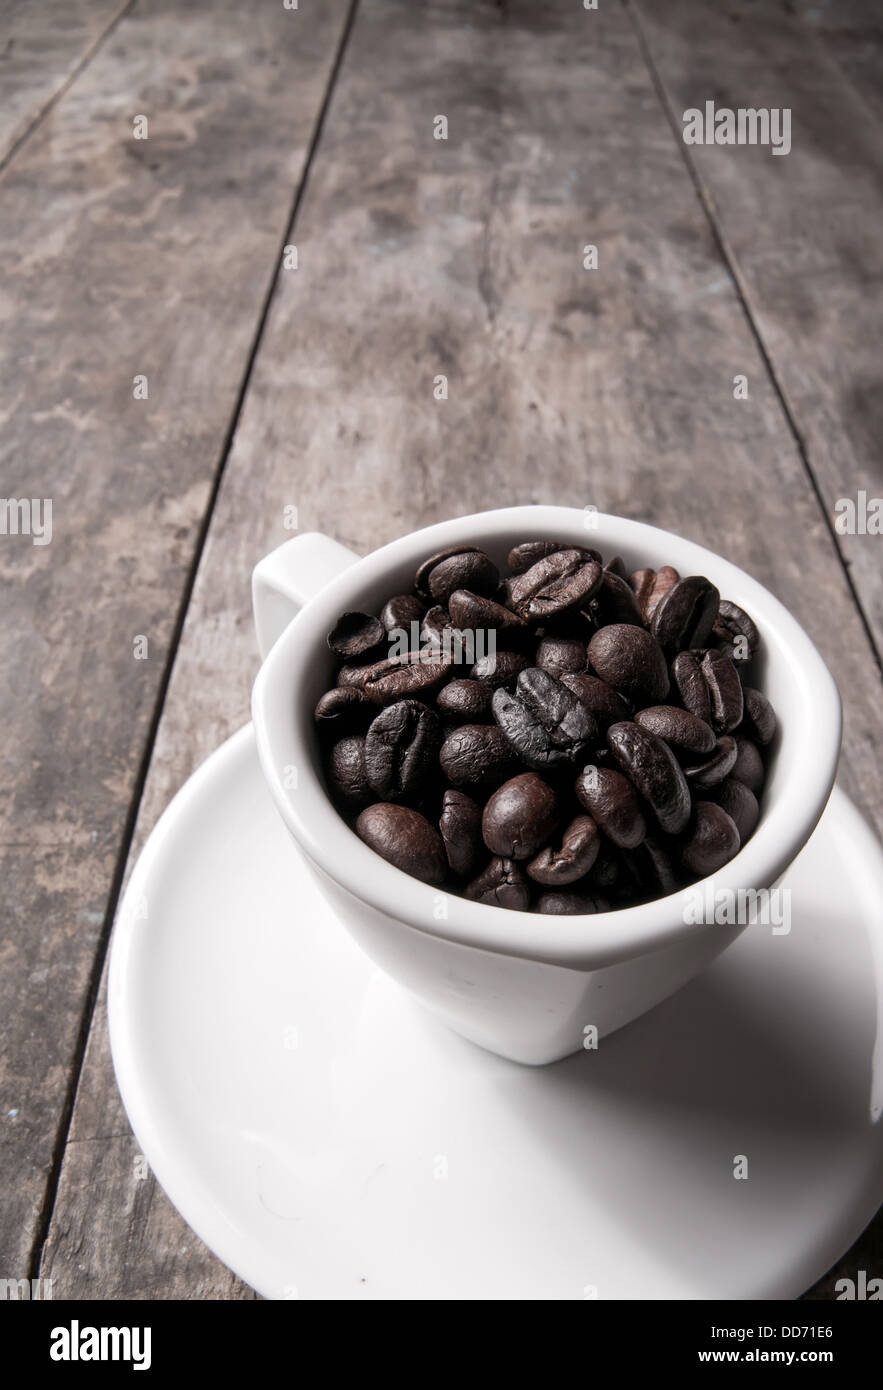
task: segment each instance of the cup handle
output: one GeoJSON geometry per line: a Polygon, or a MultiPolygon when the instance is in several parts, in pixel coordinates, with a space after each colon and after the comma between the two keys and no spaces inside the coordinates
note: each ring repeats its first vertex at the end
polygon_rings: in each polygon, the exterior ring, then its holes
{"type": "Polygon", "coordinates": [[[317,532],[298,535],[278,547],[257,564],[252,575],[252,594],[254,621],[259,651],[263,662],[280,635],[304,605],[331,581],[361,557],[331,538],[317,532]]]}

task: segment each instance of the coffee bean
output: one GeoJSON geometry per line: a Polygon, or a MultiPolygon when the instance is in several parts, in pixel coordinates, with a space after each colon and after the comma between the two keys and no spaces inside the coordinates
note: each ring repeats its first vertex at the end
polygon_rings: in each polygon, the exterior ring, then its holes
{"type": "Polygon", "coordinates": [[[736,748],[736,757],[729,774],[733,779],[743,783],[757,796],[761,791],[765,777],[763,760],[754,742],[737,733],[734,737],[736,748]]]}
{"type": "Polygon", "coordinates": [[[582,607],[599,587],[602,580],[602,568],[598,561],[587,559],[583,551],[572,549],[554,553],[541,560],[520,576],[511,581],[509,592],[510,607],[522,617],[529,620],[539,620],[575,607],[582,607]]]}
{"type": "Polygon", "coordinates": [[[644,569],[636,571],[629,579],[639,604],[644,621],[649,623],[661,600],[680,579],[679,573],[672,566],[662,566],[659,571],[644,569]]]}
{"type": "Polygon", "coordinates": [[[578,816],[564,829],[560,845],[547,845],[527,863],[527,874],[535,881],[552,887],[572,883],[581,878],[592,868],[600,847],[600,835],[595,821],[589,816],[578,816]]]}
{"type": "Polygon", "coordinates": [[[475,594],[488,596],[495,592],[499,584],[499,572],[488,556],[480,551],[461,552],[441,561],[429,571],[427,582],[430,595],[437,603],[450,605],[450,598],[455,591],[467,590],[475,594]]]}
{"type": "Polygon", "coordinates": [[[735,661],[746,661],[751,659],[759,645],[759,634],[754,622],[746,612],[737,605],[727,600],[721,600],[713,629],[715,637],[727,644],[726,649],[735,661]]]}
{"type": "Polygon", "coordinates": [[[519,765],[509,741],[495,725],[464,725],[451,732],[443,741],[439,754],[440,765],[448,781],[458,787],[486,787],[497,785],[511,776],[519,765]]]}
{"type": "Polygon", "coordinates": [[[450,632],[453,626],[447,607],[443,605],[435,605],[426,610],[421,623],[420,632],[421,642],[431,646],[438,646],[445,641],[445,634],[450,632]]]}
{"type": "Polygon", "coordinates": [[[408,699],[392,704],[381,711],[370,724],[365,741],[365,765],[368,781],[374,793],[384,801],[398,800],[413,793],[437,765],[437,755],[441,740],[438,718],[432,710],[418,701],[408,699]]]}
{"type": "Polygon", "coordinates": [[[627,581],[628,576],[628,572],[623,558],[619,555],[614,555],[604,566],[605,571],[627,581]]]}
{"type": "Polygon", "coordinates": [[[540,770],[577,760],[598,736],[598,726],[591,713],[567,687],[539,668],[528,668],[519,674],[514,695],[503,689],[495,691],[492,703],[493,717],[519,757],[528,767],[540,770]]]}
{"type": "Polygon", "coordinates": [[[581,892],[562,890],[543,893],[539,898],[536,905],[536,912],[547,915],[590,915],[609,911],[610,904],[604,897],[596,893],[581,892]]]}
{"type": "Polygon", "coordinates": [[[439,712],[446,720],[476,723],[491,718],[491,704],[493,689],[489,684],[469,679],[453,680],[441,688],[436,699],[436,706],[439,712]]]}
{"type": "Polygon", "coordinates": [[[556,797],[551,787],[533,772],[513,777],[491,795],[484,809],[482,817],[482,832],[485,843],[492,854],[509,859],[521,860],[531,858],[555,830],[559,817],[556,797]]]}
{"type": "Polygon", "coordinates": [[[561,680],[593,714],[600,730],[604,732],[610,723],[631,719],[631,708],[613,687],[599,677],[583,672],[573,674],[566,673],[561,676],[561,680]]]}
{"type": "Polygon", "coordinates": [[[624,722],[610,726],[607,732],[607,743],[623,771],[651,807],[662,830],[669,834],[679,834],[688,822],[691,802],[689,788],[680,766],[666,743],[632,722],[624,722]]]}
{"type": "Polygon", "coordinates": [[[632,589],[626,580],[608,567],[603,571],[601,585],[587,605],[587,610],[597,628],[612,623],[642,625],[643,618],[640,606],[632,589]]]}
{"type": "Polygon", "coordinates": [[[441,837],[420,812],[399,804],[380,802],[367,807],[356,820],[355,829],[360,838],[385,860],[410,875],[430,884],[442,884],[447,874],[447,862],[441,837]]]}
{"type": "Polygon", "coordinates": [[[675,583],[663,597],[654,611],[649,630],[668,654],[705,645],[718,613],[719,591],[705,576],[690,576],[675,583]]]}
{"type": "Polygon", "coordinates": [[[395,630],[409,632],[413,622],[420,624],[424,610],[424,605],[417,596],[406,594],[392,596],[381,610],[380,620],[387,634],[395,630]]]}
{"type": "Polygon", "coordinates": [[[355,688],[335,687],[322,695],[315,708],[314,718],[322,733],[332,732],[336,735],[363,727],[374,714],[375,708],[361,690],[355,688]]]}
{"type": "Polygon", "coordinates": [[[527,880],[521,867],[510,858],[494,857],[483,871],[463,890],[468,899],[490,905],[524,911],[530,906],[530,892],[527,880]]]}
{"type": "Polygon", "coordinates": [[[685,708],[696,717],[706,723],[711,724],[711,699],[709,690],[702,668],[702,654],[690,651],[678,653],[672,664],[672,676],[679,696],[685,708]]]}
{"type": "Polygon", "coordinates": [[[776,734],[777,722],[775,712],[771,704],[762,693],[752,688],[745,687],[743,692],[744,700],[744,714],[740,731],[761,745],[768,745],[776,734]]]}
{"type": "Polygon", "coordinates": [[[669,852],[655,836],[647,836],[636,849],[624,852],[630,870],[641,894],[646,900],[666,896],[676,891],[679,886],[677,874],[669,852]]]}
{"type": "Polygon", "coordinates": [[[345,660],[351,660],[371,651],[384,640],[385,630],[379,618],[359,612],[348,612],[343,614],[327,637],[327,644],[335,654],[345,660]]]}
{"type": "Polygon", "coordinates": [[[592,765],[582,770],[576,782],[575,791],[580,802],[590,814],[608,839],[615,845],[622,848],[635,848],[646,836],[646,824],[635,788],[629,779],[616,769],[592,765]]]}
{"type": "Polygon", "coordinates": [[[585,672],[587,659],[586,642],[577,638],[553,637],[544,637],[537,645],[534,662],[535,666],[546,671],[558,680],[565,674],[585,672]]]}
{"type": "MultiPolygon", "coordinates": [[[[545,541],[523,542],[510,550],[507,561],[507,567],[512,575],[516,576],[524,573],[541,560],[557,552],[573,549],[575,547],[565,542],[545,541]]],[[[600,553],[590,548],[581,551],[586,557],[600,562],[601,558],[600,553]]]]}
{"type": "Polygon", "coordinates": [[[451,673],[453,662],[449,657],[432,653],[428,660],[419,653],[385,659],[361,668],[341,668],[338,678],[339,683],[359,689],[376,705],[386,705],[411,696],[424,698],[434,693],[451,673]]]}
{"type": "Polygon", "coordinates": [[[470,678],[494,689],[503,686],[513,684],[520,672],[530,666],[530,659],[521,653],[505,650],[483,657],[476,661],[469,673],[470,678]]]}
{"type": "Polygon", "coordinates": [[[707,801],[698,801],[695,806],[692,824],[681,851],[681,860],[684,866],[693,873],[703,877],[713,874],[731,860],[741,847],[739,833],[733,819],[717,804],[707,801]]]}
{"type": "Polygon", "coordinates": [[[647,706],[634,715],[634,722],[663,740],[677,753],[698,756],[707,756],[713,751],[716,741],[714,732],[709,724],[693,715],[688,711],[672,705],[647,706]]]}
{"type": "Polygon", "coordinates": [[[759,818],[760,808],[754,793],[741,782],[728,777],[719,786],[714,789],[713,796],[716,801],[735,823],[740,837],[741,844],[745,844],[755,830],[759,818]]]}
{"type": "Polygon", "coordinates": [[[346,735],[336,741],[330,751],[327,764],[328,781],[334,794],[351,807],[365,804],[371,800],[372,795],[365,764],[365,737],[361,735],[346,735]]]}
{"type": "Polygon", "coordinates": [[[637,706],[663,702],[669,690],[669,678],[665,658],[659,644],[651,634],[644,629],[630,624],[613,624],[594,633],[588,645],[588,658],[594,672],[637,706]]]}
{"type": "Polygon", "coordinates": [[[419,593],[430,597],[429,578],[433,570],[443,562],[454,557],[481,553],[476,546],[465,545],[456,545],[447,548],[427,558],[418,568],[415,575],[415,588],[419,593]]]}
{"type": "Polygon", "coordinates": [[[711,706],[711,724],[718,733],[729,733],[738,726],[743,717],[743,690],[737,670],[731,659],[722,652],[711,650],[703,656],[701,669],[709,691],[711,706]]]}
{"type": "Polygon", "coordinates": [[[598,855],[588,877],[588,881],[593,889],[605,894],[613,892],[621,885],[623,878],[623,864],[619,851],[602,834],[598,855]]]}
{"type": "Polygon", "coordinates": [[[717,740],[712,754],[700,763],[687,766],[684,771],[691,786],[706,789],[716,786],[732,773],[736,762],[737,750],[734,739],[729,735],[723,735],[717,740]]]}
{"type": "Polygon", "coordinates": [[[504,631],[508,629],[527,629],[527,623],[510,610],[488,598],[461,589],[454,592],[448,601],[448,611],[453,625],[459,629],[504,631]]]}
{"type": "Polygon", "coordinates": [[[450,869],[458,877],[469,877],[475,874],[485,854],[481,833],[481,809],[477,802],[461,790],[449,789],[444,793],[439,828],[450,869]]]}

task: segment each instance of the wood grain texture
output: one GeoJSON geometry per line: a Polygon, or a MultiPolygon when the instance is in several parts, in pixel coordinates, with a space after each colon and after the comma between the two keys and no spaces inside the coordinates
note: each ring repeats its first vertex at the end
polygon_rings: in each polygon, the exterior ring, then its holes
{"type": "Polygon", "coordinates": [[[4,1216],[0,1225],[0,1269],[23,1276],[39,1230],[58,1127],[64,1116],[115,870],[196,545],[281,247],[346,17],[346,0],[296,13],[272,5],[251,13],[233,0],[181,7],[169,1],[133,8],[6,169],[0,201],[3,337],[0,347],[0,490],[5,498],[52,498],[52,544],[36,546],[31,535],[0,536],[4,604],[0,618],[0,693],[5,790],[0,807],[0,868],[4,909],[0,1003],[5,1031],[0,1100],[4,1216]],[[133,116],[149,116],[149,139],[133,140],[133,116]],[[133,376],[148,376],[148,399],[133,399],[133,376]],[[135,637],[147,637],[146,659],[135,660],[135,637]]]}
{"type": "MultiPolygon", "coordinates": [[[[762,147],[683,146],[705,189],[746,300],[797,428],[829,518],[836,521],[838,499],[883,496],[880,438],[883,433],[883,246],[877,230],[883,221],[883,144],[880,126],[854,84],[832,55],[833,36],[762,0],[743,0],[712,8],[701,0],[630,0],[640,17],[654,61],[680,129],[683,111],[712,99],[717,106],[791,108],[791,153],[779,157],[762,147]]],[[[878,653],[883,653],[883,535],[843,534],[837,539],[874,636],[878,653]]],[[[883,56],[883,30],[872,51],[883,56]]]]}
{"type": "Polygon", "coordinates": [[[25,0],[4,0],[0,7],[0,167],[81,67],[87,62],[115,22],[130,5],[132,0],[68,0],[62,5],[33,4],[25,0]]]}
{"type": "MultiPolygon", "coordinates": [[[[257,659],[250,624],[248,577],[255,560],[285,538],[283,507],[297,505],[301,529],[323,529],[359,551],[436,520],[512,501],[594,505],[659,524],[720,549],[776,591],[815,637],[841,684],[848,708],[843,783],[881,829],[883,786],[874,750],[879,741],[879,677],[834,544],[740,301],[663,112],[627,14],[615,5],[590,13],[564,0],[538,7],[527,0],[505,6],[362,0],[295,231],[301,269],[280,277],[186,619],[139,818],[135,851],[178,784],[245,717],[257,659]],[[599,271],[581,268],[586,243],[599,245],[599,271]],[[749,376],[749,400],[732,397],[736,373],[749,376]],[[449,117],[448,142],[432,140],[437,114],[449,117]],[[432,396],[437,374],[449,377],[448,400],[432,396]]],[[[122,1117],[109,1064],[102,1006],[95,1015],[42,1271],[72,1295],[143,1297],[182,1287],[169,1279],[165,1251],[189,1240],[183,1222],[157,1199],[150,1208],[157,1258],[137,1227],[131,1187],[131,1152],[120,1139],[110,1159],[105,1135],[122,1133],[122,1117]],[[135,1242],[141,1254],[136,1268],[126,1254],[135,1242]]],[[[225,1274],[214,1261],[202,1287],[223,1290],[225,1274]]]]}

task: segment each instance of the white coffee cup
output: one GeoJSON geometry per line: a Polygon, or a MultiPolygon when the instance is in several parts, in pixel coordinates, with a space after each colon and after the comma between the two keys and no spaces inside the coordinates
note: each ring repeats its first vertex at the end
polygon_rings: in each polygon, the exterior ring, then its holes
{"type": "MultiPolygon", "coordinates": [[[[361,559],[335,541],[314,532],[294,538],[267,556],[253,571],[255,625],[263,662],[253,690],[253,715],[261,767],[281,815],[337,914],[366,953],[458,1033],[505,1057],[531,1065],[554,1061],[629,1022],[675,992],[739,935],[745,925],[695,922],[696,893],[689,889],[643,905],[590,916],[552,916],[487,906],[425,884],[387,863],[357,837],[330,801],[320,770],[312,710],[332,679],[332,664],[325,637],[345,610],[377,611],[391,594],[410,591],[418,564],[433,553],[462,542],[485,549],[502,570],[510,547],[525,540],[550,539],[598,548],[607,559],[620,554],[628,569],[673,565],[682,575],[703,574],[752,616],[762,638],[755,679],[778,711],[779,727],[756,832],[713,880],[714,894],[773,888],[808,839],[822,814],[835,777],[841,743],[841,705],[836,685],[811,640],[780,602],[747,574],[710,551],[658,528],[589,510],[530,505],[457,518],[405,536],[361,559]]],[[[299,930],[297,904],[292,903],[292,931],[299,930]]]]}

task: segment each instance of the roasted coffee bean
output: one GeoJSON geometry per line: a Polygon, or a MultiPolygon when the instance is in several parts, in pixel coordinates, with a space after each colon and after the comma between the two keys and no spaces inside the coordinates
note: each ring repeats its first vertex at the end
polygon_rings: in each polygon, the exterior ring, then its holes
{"type": "Polygon", "coordinates": [[[680,765],[665,742],[632,722],[624,722],[610,726],[607,732],[608,745],[626,775],[653,810],[660,827],[666,834],[678,834],[683,830],[689,819],[691,801],[689,788],[680,765]]]}
{"type": "Polygon", "coordinates": [[[702,877],[712,874],[721,868],[733,858],[740,848],[740,837],[735,823],[722,807],[710,801],[700,801],[695,804],[693,821],[681,851],[681,862],[691,872],[702,877]]]}
{"type": "Polygon", "coordinates": [[[624,699],[605,681],[586,672],[580,672],[575,674],[566,673],[561,676],[562,683],[576,695],[581,702],[591,710],[601,731],[605,731],[610,723],[631,719],[631,709],[624,699]]]}
{"type": "Polygon", "coordinates": [[[491,719],[491,705],[493,689],[489,684],[469,679],[462,679],[449,682],[440,690],[436,700],[437,711],[447,720],[474,723],[491,719]]]}
{"type": "Polygon", "coordinates": [[[511,746],[505,736],[496,725],[465,725],[450,732],[443,742],[439,754],[441,767],[449,782],[458,787],[487,787],[498,785],[511,776],[519,766],[511,746]]]}
{"type": "Polygon", "coordinates": [[[544,637],[537,645],[534,662],[536,666],[546,671],[555,678],[559,679],[566,674],[579,673],[584,672],[587,664],[586,641],[578,638],[554,637],[544,637]]]}
{"type": "Polygon", "coordinates": [[[615,623],[642,626],[643,617],[636,595],[626,580],[608,567],[603,571],[601,586],[586,606],[586,610],[597,627],[615,623]]]}
{"type": "Polygon", "coordinates": [[[437,766],[437,754],[442,740],[437,715],[422,703],[411,699],[400,701],[385,708],[372,721],[365,738],[365,765],[368,780],[373,792],[384,801],[398,800],[413,793],[437,766]]]}
{"type": "Polygon", "coordinates": [[[734,779],[744,784],[757,796],[761,791],[765,777],[765,772],[762,758],[754,742],[738,733],[734,738],[736,749],[736,757],[729,774],[734,779]]]}
{"type": "Polygon", "coordinates": [[[420,638],[423,643],[436,646],[444,642],[445,636],[453,627],[447,607],[443,605],[434,605],[427,610],[423,617],[420,629],[420,638]]]}
{"type": "Polygon", "coordinates": [[[360,838],[385,860],[410,875],[430,884],[442,884],[447,874],[447,862],[441,837],[424,816],[410,808],[399,804],[380,802],[367,807],[356,820],[355,829],[360,838]]]}
{"type": "Polygon", "coordinates": [[[466,590],[475,594],[489,596],[497,590],[500,578],[497,568],[486,554],[480,551],[469,551],[457,554],[441,561],[429,571],[427,582],[430,595],[439,604],[448,604],[453,593],[459,590],[466,590]]]}
{"type": "Polygon", "coordinates": [[[703,646],[710,635],[718,612],[719,592],[705,576],[690,576],[676,582],[663,597],[654,611],[650,624],[650,630],[667,654],[703,646]]]}
{"type": "Polygon", "coordinates": [[[560,890],[554,890],[542,894],[538,899],[535,910],[539,913],[547,915],[591,915],[608,911],[610,906],[606,898],[597,893],[560,890]]]}
{"type": "Polygon", "coordinates": [[[735,741],[730,735],[723,735],[717,740],[712,754],[701,762],[687,766],[685,772],[690,785],[697,788],[707,789],[718,785],[731,773],[736,763],[737,751],[735,741]]]}
{"type": "Polygon", "coordinates": [[[534,881],[552,887],[573,883],[589,872],[598,854],[600,846],[600,835],[595,821],[589,816],[578,816],[564,829],[560,845],[547,845],[527,863],[527,874],[534,881]]]}
{"type": "Polygon", "coordinates": [[[424,605],[418,597],[408,594],[400,594],[389,599],[381,611],[380,620],[387,634],[396,631],[410,632],[412,623],[421,623],[424,605]]]}
{"type": "Polygon", "coordinates": [[[628,572],[624,561],[621,556],[617,555],[609,560],[604,567],[606,571],[624,580],[628,579],[628,572]]]}
{"type": "Polygon", "coordinates": [[[661,703],[669,692],[669,676],[663,652],[655,638],[644,629],[630,624],[614,624],[594,632],[588,647],[588,659],[594,672],[637,706],[661,703]]]}
{"type": "Polygon", "coordinates": [[[519,757],[528,767],[541,770],[577,760],[598,737],[598,725],[588,708],[564,685],[539,668],[528,668],[519,674],[514,695],[503,689],[496,690],[492,702],[493,717],[519,757]]]}
{"type": "Polygon", "coordinates": [[[734,661],[749,661],[759,646],[759,634],[754,622],[746,612],[737,605],[727,600],[721,600],[713,629],[714,636],[726,644],[726,650],[734,661]]]}
{"type": "Polygon", "coordinates": [[[586,808],[608,840],[620,848],[634,848],[644,839],[647,827],[636,790],[631,781],[622,773],[613,768],[590,765],[581,772],[575,784],[575,792],[581,804],[586,808]]]}
{"type": "Polygon", "coordinates": [[[346,735],[336,741],[330,751],[327,764],[327,777],[332,790],[349,808],[363,805],[372,799],[373,794],[368,781],[365,760],[365,737],[361,735],[346,735]]]}
{"type": "Polygon", "coordinates": [[[429,576],[436,567],[448,559],[464,555],[481,553],[477,547],[468,545],[455,545],[428,557],[418,568],[415,575],[415,589],[421,594],[430,597],[429,582],[429,576]]]}
{"type": "Polygon", "coordinates": [[[634,715],[634,722],[663,740],[679,754],[695,755],[693,757],[708,756],[714,750],[716,742],[715,734],[711,726],[688,711],[672,705],[660,705],[643,708],[634,715]]]}
{"type": "Polygon", "coordinates": [[[485,806],[482,817],[482,832],[485,843],[492,854],[509,859],[521,860],[533,857],[544,843],[555,831],[559,818],[557,799],[553,789],[535,773],[529,772],[513,777],[492,794],[485,806]]]}
{"type": "Polygon", "coordinates": [[[321,732],[332,732],[336,735],[364,727],[377,709],[367,698],[361,690],[355,688],[335,687],[322,695],[315,708],[314,717],[321,732]]]}
{"type": "Polygon", "coordinates": [[[592,888],[606,894],[614,892],[623,881],[623,868],[621,856],[618,850],[602,834],[598,855],[588,877],[588,881],[592,888]]]}
{"type": "Polygon", "coordinates": [[[702,668],[702,653],[687,651],[678,654],[672,664],[672,676],[679,696],[685,708],[696,717],[706,723],[711,724],[711,697],[702,668]]]}
{"type": "Polygon", "coordinates": [[[508,629],[527,628],[527,624],[513,612],[492,600],[465,590],[457,590],[448,599],[448,610],[452,624],[460,630],[492,630],[504,631],[508,629]]]}
{"type": "Polygon", "coordinates": [[[743,690],[737,670],[731,659],[724,653],[710,649],[702,659],[702,673],[708,687],[711,704],[711,723],[717,733],[729,733],[740,724],[743,714],[743,690]]]}
{"type": "Polygon", "coordinates": [[[428,660],[421,653],[385,659],[367,666],[355,668],[342,667],[338,677],[338,684],[359,689],[376,705],[388,705],[402,698],[431,696],[450,675],[453,663],[448,657],[431,653],[428,660]]]}
{"type": "Polygon", "coordinates": [[[727,777],[713,792],[713,798],[733,820],[739,833],[741,844],[745,844],[755,830],[759,818],[760,810],[758,802],[753,792],[741,782],[727,777]]]}
{"type": "Polygon", "coordinates": [[[629,579],[636,596],[645,622],[649,623],[661,600],[680,579],[679,573],[672,566],[662,566],[659,571],[644,569],[634,572],[629,579]]]}
{"type": "MultiPolygon", "coordinates": [[[[524,573],[541,560],[557,552],[575,549],[568,542],[542,541],[521,543],[510,550],[507,561],[507,566],[511,575],[516,576],[524,573]]],[[[596,550],[579,548],[586,557],[600,562],[601,556],[596,550]]]]}
{"type": "Polygon", "coordinates": [[[668,895],[676,891],[679,885],[677,874],[669,852],[655,836],[647,836],[636,849],[624,852],[628,867],[645,898],[655,898],[668,895]]]}
{"type": "Polygon", "coordinates": [[[468,899],[490,905],[523,911],[529,907],[530,893],[528,882],[520,865],[508,858],[494,857],[483,871],[463,890],[468,899]]]}
{"type": "Polygon", "coordinates": [[[382,642],[385,636],[385,630],[380,620],[376,617],[359,612],[348,612],[343,614],[327,637],[328,646],[336,655],[345,660],[351,660],[370,652],[382,642]]]}
{"type": "Polygon", "coordinates": [[[771,704],[762,693],[752,688],[745,687],[743,692],[744,698],[744,713],[740,732],[762,745],[768,745],[775,735],[777,724],[775,712],[771,704]]]}
{"type": "Polygon", "coordinates": [[[479,658],[469,672],[469,678],[494,689],[507,685],[513,685],[519,673],[530,666],[530,659],[522,653],[505,650],[479,658]]]}
{"type": "Polygon", "coordinates": [[[449,789],[444,793],[439,828],[450,869],[458,877],[467,878],[475,874],[486,853],[481,834],[481,809],[477,802],[461,790],[449,789]]]}
{"type": "Polygon", "coordinates": [[[599,587],[602,580],[602,567],[598,561],[586,558],[584,550],[571,549],[557,552],[540,561],[523,574],[512,580],[509,589],[509,599],[511,608],[525,619],[535,621],[585,604],[599,587]]]}

